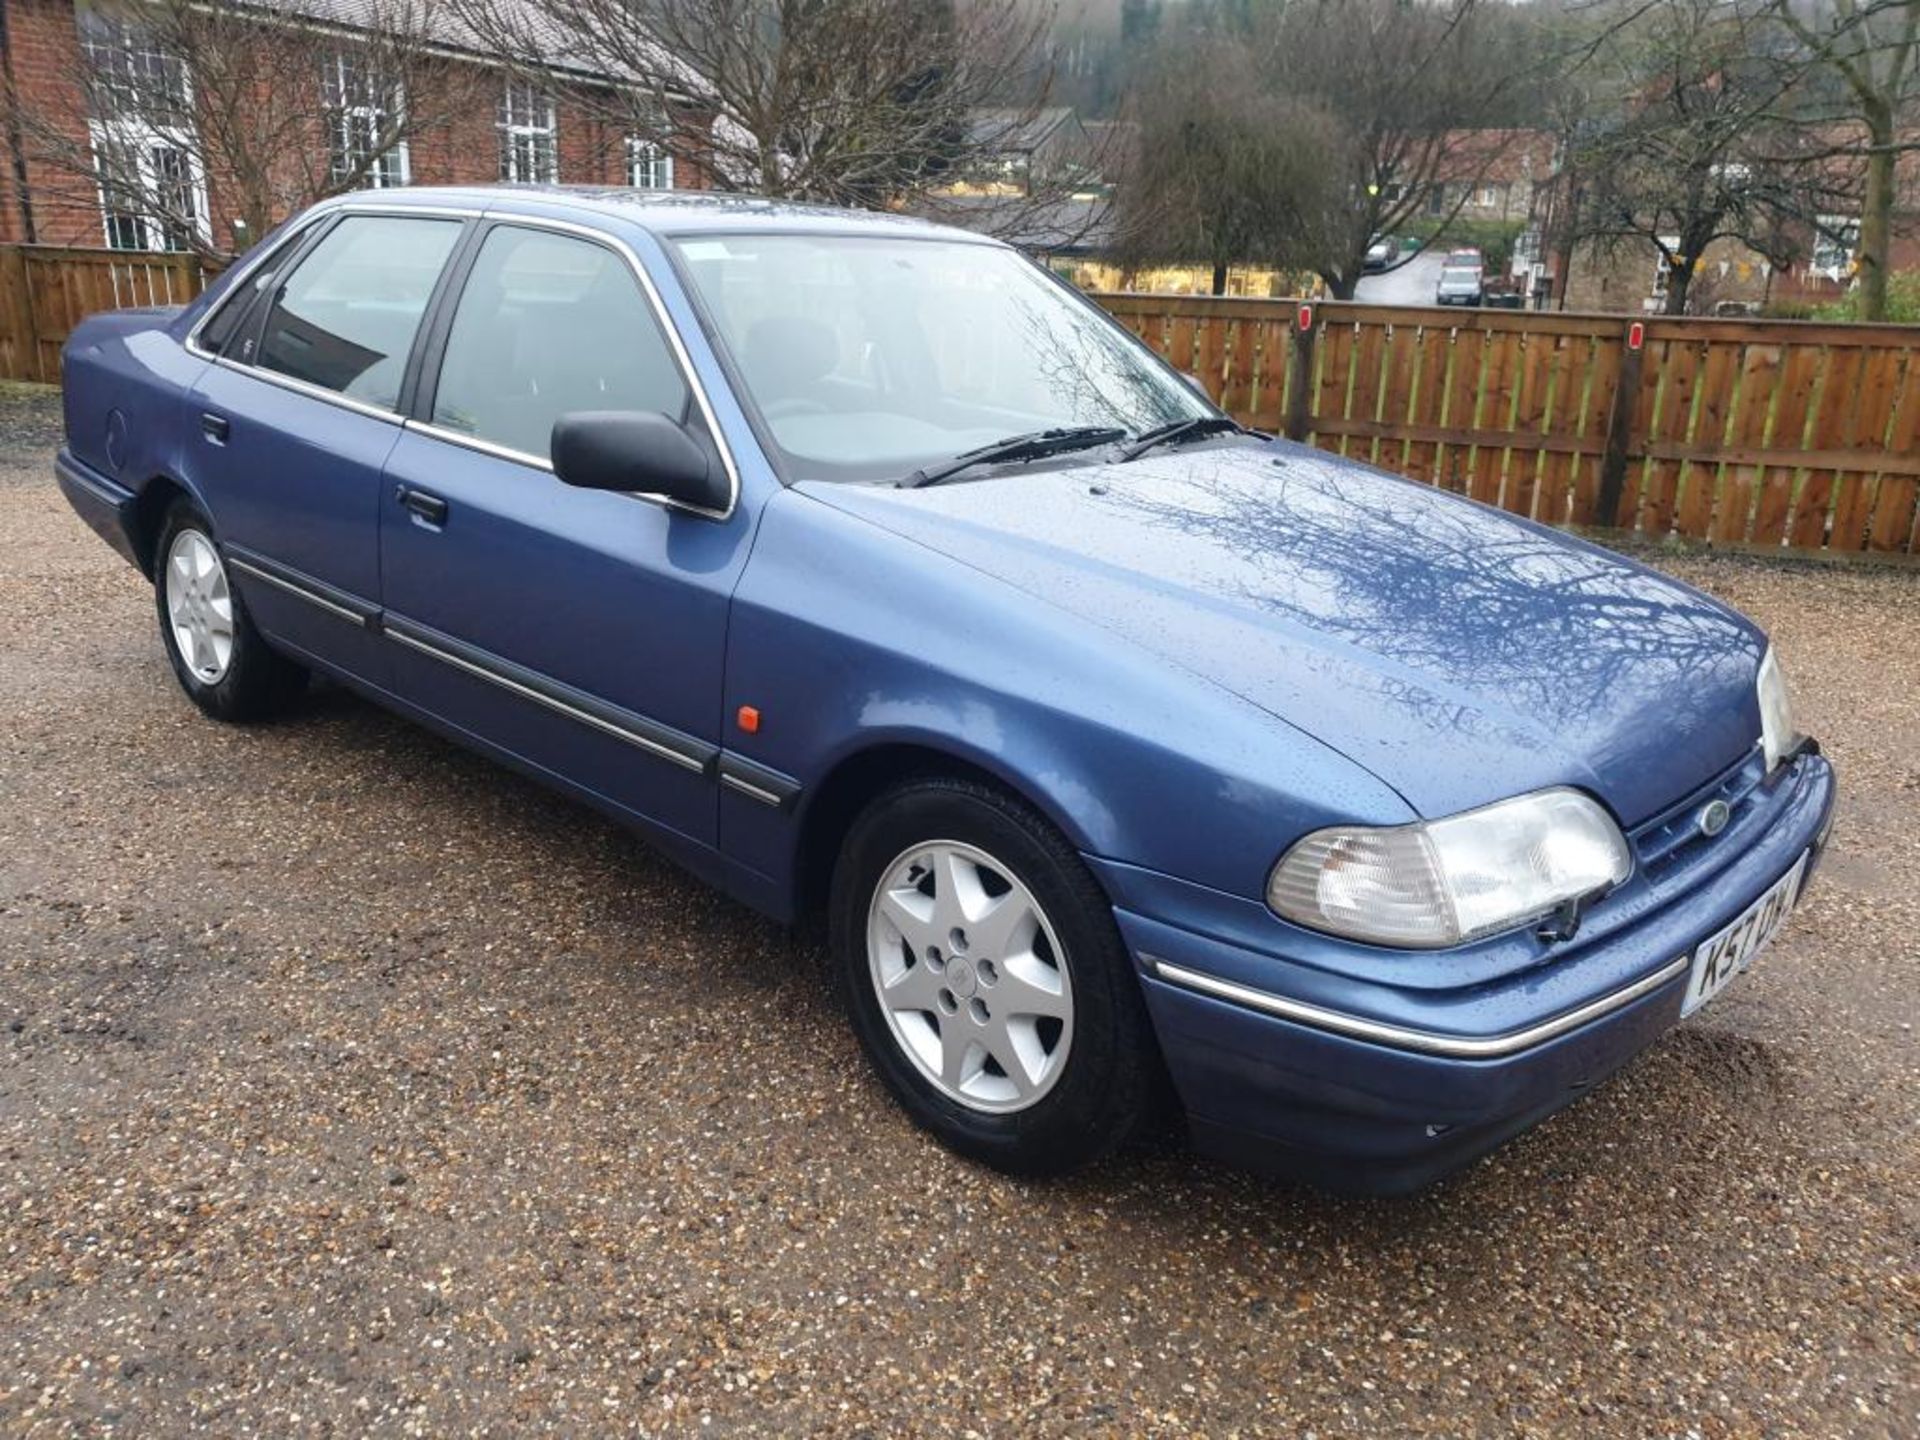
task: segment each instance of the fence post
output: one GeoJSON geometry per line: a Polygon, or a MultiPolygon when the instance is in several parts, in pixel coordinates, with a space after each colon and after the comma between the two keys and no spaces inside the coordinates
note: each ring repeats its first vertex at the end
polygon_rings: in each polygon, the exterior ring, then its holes
{"type": "Polygon", "coordinates": [[[1595,518],[1597,525],[1617,528],[1620,524],[1619,509],[1623,495],[1628,451],[1632,438],[1632,423],[1637,404],[1644,361],[1645,324],[1637,320],[1629,324],[1625,334],[1622,361],[1610,415],[1602,464],[1595,518]]]}
{"type": "Polygon", "coordinates": [[[1297,306],[1295,324],[1290,334],[1291,385],[1284,431],[1290,441],[1305,443],[1309,430],[1309,403],[1312,389],[1316,326],[1315,308],[1312,304],[1303,302],[1297,306]]]}
{"type": "Polygon", "coordinates": [[[0,378],[15,380],[36,379],[38,345],[33,322],[31,299],[28,289],[24,250],[17,246],[0,246],[0,378]]]}

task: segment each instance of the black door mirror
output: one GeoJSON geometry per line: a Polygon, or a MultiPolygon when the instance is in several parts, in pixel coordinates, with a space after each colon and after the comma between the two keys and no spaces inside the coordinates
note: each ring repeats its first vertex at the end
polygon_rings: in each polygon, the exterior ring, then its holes
{"type": "Polygon", "coordinates": [[[583,411],[564,414],[554,424],[551,439],[551,457],[556,475],[565,483],[582,488],[658,495],[706,510],[724,511],[731,501],[728,479],[703,448],[679,424],[660,413],[635,411],[583,411]]]}

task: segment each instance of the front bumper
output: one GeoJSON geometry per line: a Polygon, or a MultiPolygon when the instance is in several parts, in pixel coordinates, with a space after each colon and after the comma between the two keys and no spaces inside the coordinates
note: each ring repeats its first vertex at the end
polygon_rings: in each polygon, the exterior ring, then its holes
{"type": "Polygon", "coordinates": [[[1835,795],[1832,767],[1816,753],[1806,753],[1781,782],[1763,830],[1734,858],[1596,944],[1463,993],[1342,981],[1339,1004],[1326,1003],[1327,989],[1287,983],[1305,974],[1278,956],[1262,957],[1215,937],[1120,907],[1116,918],[1139,964],[1150,1013],[1198,1146],[1236,1162],[1346,1190],[1392,1193],[1417,1189],[1481,1155],[1580,1097],[1676,1023],[1693,949],[1740,913],[1810,849],[1809,881],[1828,833],[1835,795]],[[1607,976],[1595,993],[1577,982],[1607,976]]]}

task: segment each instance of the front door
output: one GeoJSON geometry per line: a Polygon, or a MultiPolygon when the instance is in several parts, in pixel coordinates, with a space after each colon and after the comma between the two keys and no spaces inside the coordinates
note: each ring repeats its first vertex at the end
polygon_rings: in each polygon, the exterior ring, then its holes
{"type": "Polygon", "coordinates": [[[396,690],[404,699],[517,760],[699,845],[715,838],[722,668],[729,598],[748,543],[744,515],[713,519],[632,495],[570,488],[553,475],[548,456],[554,420],[572,410],[665,412],[703,437],[688,380],[624,252],[573,232],[503,220],[484,232],[441,334],[429,342],[417,414],[389,458],[380,519],[382,594],[396,690]]]}
{"type": "Polygon", "coordinates": [[[458,219],[348,214],[333,224],[276,289],[265,316],[232,338],[221,362],[208,366],[188,396],[188,474],[205,500],[216,533],[257,624],[279,643],[376,684],[384,683],[387,652],[366,620],[378,603],[378,518],[384,466],[400,434],[399,400],[402,376],[429,297],[462,232],[458,219]]]}

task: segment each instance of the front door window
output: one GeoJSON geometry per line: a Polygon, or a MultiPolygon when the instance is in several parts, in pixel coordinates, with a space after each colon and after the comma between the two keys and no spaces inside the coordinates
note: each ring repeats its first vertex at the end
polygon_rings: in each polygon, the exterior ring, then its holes
{"type": "Polygon", "coordinates": [[[655,411],[680,419],[687,409],[688,389],[649,305],[624,259],[608,247],[572,236],[508,225],[492,230],[475,258],[448,335],[445,359],[433,401],[431,423],[545,461],[549,456],[552,425],[564,413],[583,410],[655,411]]]}

